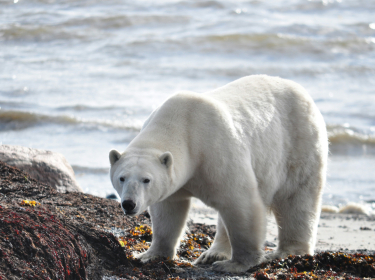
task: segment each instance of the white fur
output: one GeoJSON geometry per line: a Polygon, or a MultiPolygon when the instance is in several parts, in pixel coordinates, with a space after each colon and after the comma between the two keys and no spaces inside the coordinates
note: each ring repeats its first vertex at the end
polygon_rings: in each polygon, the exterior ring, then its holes
{"type": "Polygon", "coordinates": [[[174,258],[179,239],[183,231],[192,195],[218,211],[219,219],[216,237],[212,247],[201,255],[196,264],[214,262],[214,268],[221,271],[241,272],[265,260],[262,249],[265,239],[267,209],[272,209],[279,226],[279,245],[276,253],[268,254],[268,258],[284,257],[290,254],[313,254],[321,203],[321,194],[325,179],[328,144],[324,120],[308,94],[299,84],[279,78],[257,75],[242,78],[213,91],[204,94],[181,92],[171,97],[152,113],[139,134],[121,156],[117,151],[111,151],[111,179],[122,200],[130,199],[136,201],[135,215],[149,207],[153,225],[153,241],[149,251],[138,256],[143,262],[159,256],[174,258]],[[168,165],[161,158],[167,151],[169,156],[168,165]],[[147,184],[141,183],[146,176],[152,180],[147,184]],[[121,176],[126,177],[125,183],[118,180],[121,176]]]}

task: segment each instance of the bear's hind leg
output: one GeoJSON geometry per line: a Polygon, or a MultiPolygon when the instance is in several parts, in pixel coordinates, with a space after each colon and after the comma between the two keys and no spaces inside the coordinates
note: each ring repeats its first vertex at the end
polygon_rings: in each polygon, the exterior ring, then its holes
{"type": "Polygon", "coordinates": [[[150,206],[151,221],[152,221],[153,238],[151,246],[146,252],[134,256],[144,262],[159,257],[168,257],[173,259],[176,253],[176,249],[179,242],[180,238],[183,233],[190,205],[190,198],[185,199],[173,200],[169,198],[163,201],[150,206]]]}
{"type": "Polygon", "coordinates": [[[218,216],[218,220],[217,229],[214,241],[211,247],[200,256],[193,264],[211,264],[216,261],[222,260],[226,260],[231,258],[231,247],[227,232],[227,231],[219,213],[218,216]]]}
{"type": "Polygon", "coordinates": [[[279,244],[275,253],[264,255],[268,259],[284,258],[290,255],[301,255],[308,254],[312,255],[314,252],[317,230],[320,214],[321,196],[320,192],[321,188],[317,187],[310,187],[305,185],[300,187],[298,190],[291,194],[279,198],[278,193],[275,196],[275,200],[272,207],[279,229],[278,235],[279,239],[279,244]]]}

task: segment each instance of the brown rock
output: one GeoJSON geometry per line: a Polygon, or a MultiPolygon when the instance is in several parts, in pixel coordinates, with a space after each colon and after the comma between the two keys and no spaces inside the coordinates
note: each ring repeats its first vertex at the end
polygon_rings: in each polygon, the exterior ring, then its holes
{"type": "Polygon", "coordinates": [[[62,154],[44,150],[34,149],[20,146],[2,145],[0,147],[0,160],[10,165],[18,168],[28,173],[33,178],[54,188],[58,191],[63,193],[67,192],[82,192],[82,190],[76,181],[73,169],[62,154]]]}
{"type": "Polygon", "coordinates": [[[60,193],[51,187],[41,183],[32,178],[27,179],[27,174],[0,161],[0,280],[5,279],[78,279],[99,279],[119,268],[129,273],[132,269],[129,263],[126,253],[112,233],[97,225],[110,221],[105,225],[110,228],[116,225],[133,226],[139,220],[129,223],[125,219],[118,202],[96,197],[81,193],[60,193]],[[101,220],[92,206],[102,207],[115,215],[111,219],[107,216],[101,220]],[[80,213],[81,209],[87,209],[86,212],[80,213]],[[33,200],[34,204],[26,203],[33,200]]]}

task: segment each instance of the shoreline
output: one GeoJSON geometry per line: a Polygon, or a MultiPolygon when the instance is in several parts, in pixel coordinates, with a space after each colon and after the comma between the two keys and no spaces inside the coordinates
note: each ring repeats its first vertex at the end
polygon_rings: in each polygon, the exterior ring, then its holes
{"type": "MultiPolygon", "coordinates": [[[[375,251],[375,215],[354,214],[334,213],[321,213],[319,224],[315,249],[315,253],[323,251],[375,251]]],[[[217,212],[211,208],[199,206],[200,207],[193,207],[189,214],[189,219],[196,223],[200,223],[208,225],[216,225],[217,221],[217,212]]],[[[274,244],[276,247],[278,242],[277,225],[274,216],[270,213],[267,218],[267,227],[266,244],[274,244]]],[[[269,249],[273,250],[274,249],[271,245],[269,249]]]]}

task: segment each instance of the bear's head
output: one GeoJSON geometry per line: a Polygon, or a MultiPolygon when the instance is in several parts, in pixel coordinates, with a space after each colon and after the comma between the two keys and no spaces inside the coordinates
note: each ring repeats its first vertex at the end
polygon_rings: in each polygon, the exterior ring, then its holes
{"type": "Polygon", "coordinates": [[[125,214],[133,216],[137,215],[146,210],[148,206],[161,201],[170,195],[170,186],[172,182],[172,173],[173,155],[169,152],[162,153],[158,151],[138,152],[127,151],[121,155],[117,150],[112,150],[109,154],[110,163],[111,165],[110,176],[113,185],[121,199],[121,205],[125,214]]]}

